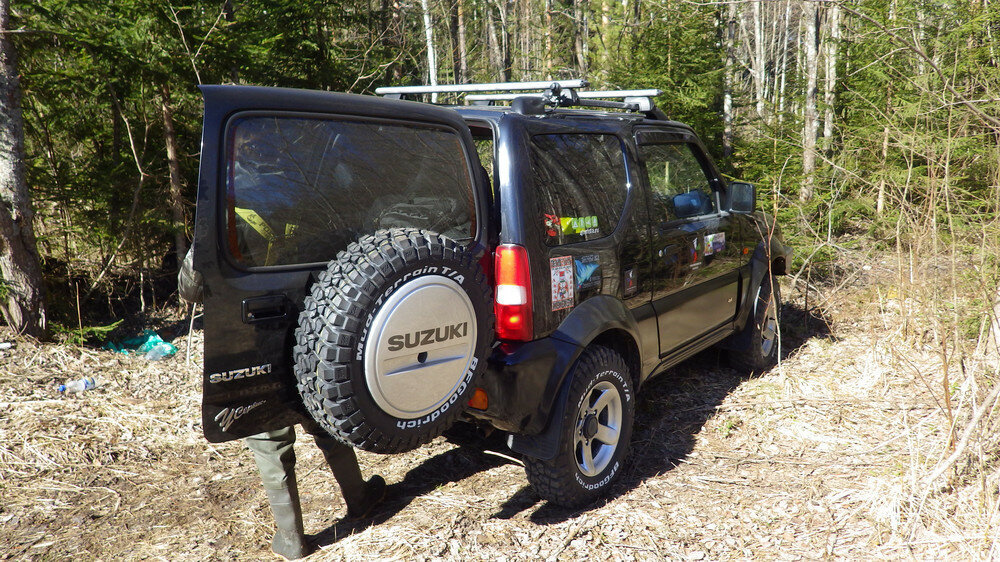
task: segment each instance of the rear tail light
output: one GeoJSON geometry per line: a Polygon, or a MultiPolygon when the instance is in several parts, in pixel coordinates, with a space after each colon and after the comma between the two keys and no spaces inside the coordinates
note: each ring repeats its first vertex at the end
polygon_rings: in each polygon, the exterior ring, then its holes
{"type": "Polygon", "coordinates": [[[532,302],[531,283],[527,251],[524,247],[511,244],[504,244],[496,247],[494,267],[496,292],[495,299],[496,332],[499,339],[507,340],[528,341],[533,337],[532,302]]]}

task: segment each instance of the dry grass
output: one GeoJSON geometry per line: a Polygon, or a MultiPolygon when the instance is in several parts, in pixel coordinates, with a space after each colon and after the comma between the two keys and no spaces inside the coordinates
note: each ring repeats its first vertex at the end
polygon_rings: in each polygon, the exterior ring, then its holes
{"type": "MultiPolygon", "coordinates": [[[[815,288],[808,300],[821,306],[803,312],[802,282],[786,287],[784,358],[779,368],[749,380],[724,366],[716,353],[705,353],[649,384],[638,412],[633,462],[612,499],[585,511],[565,511],[542,503],[527,484],[521,466],[482,449],[504,450],[499,439],[462,445],[440,439],[418,451],[396,456],[360,455],[364,472],[383,474],[391,485],[386,501],[370,520],[352,524],[340,520],[346,509],[317,451],[306,442],[298,447],[306,526],[321,549],[311,559],[653,560],[658,559],[934,558],[997,559],[1000,555],[1000,414],[997,403],[998,357],[952,347],[946,355],[925,314],[932,310],[913,284],[901,291],[899,263],[851,255],[850,283],[815,288]]],[[[257,559],[269,557],[270,514],[251,459],[240,443],[208,445],[199,433],[200,333],[195,333],[194,366],[184,366],[185,341],[177,357],[156,363],[95,350],[20,341],[0,358],[3,415],[0,419],[0,555],[15,559],[257,559]],[[58,396],[56,383],[92,373],[104,380],[102,387],[74,398],[58,396]]]]}

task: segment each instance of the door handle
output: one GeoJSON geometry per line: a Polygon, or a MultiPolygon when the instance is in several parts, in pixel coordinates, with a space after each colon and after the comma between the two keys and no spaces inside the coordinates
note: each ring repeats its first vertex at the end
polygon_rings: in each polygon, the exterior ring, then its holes
{"type": "Polygon", "coordinates": [[[284,294],[279,295],[270,295],[259,297],[247,298],[242,301],[242,321],[247,324],[286,319],[289,315],[289,310],[288,301],[284,294]]]}

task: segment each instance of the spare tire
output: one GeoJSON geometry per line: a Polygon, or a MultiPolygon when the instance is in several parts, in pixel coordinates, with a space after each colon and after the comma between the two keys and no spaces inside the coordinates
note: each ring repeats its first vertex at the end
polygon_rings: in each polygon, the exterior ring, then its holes
{"type": "Polygon", "coordinates": [[[463,411],[486,364],[494,335],[492,297],[484,272],[472,254],[450,238],[419,229],[389,229],[359,239],[338,256],[315,281],[299,319],[294,356],[298,388],[307,410],[328,433],[344,442],[374,453],[405,452],[429,441],[447,429],[463,411]]]}

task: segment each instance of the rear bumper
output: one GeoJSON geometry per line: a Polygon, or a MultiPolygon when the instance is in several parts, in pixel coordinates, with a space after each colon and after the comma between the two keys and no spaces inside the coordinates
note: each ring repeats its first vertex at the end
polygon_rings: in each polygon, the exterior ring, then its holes
{"type": "Polygon", "coordinates": [[[569,371],[582,349],[579,345],[550,336],[542,339],[524,343],[502,343],[496,346],[478,386],[486,392],[489,400],[487,410],[468,409],[467,413],[475,418],[485,420],[498,429],[516,434],[533,435],[542,432],[548,424],[555,400],[569,371]]]}

